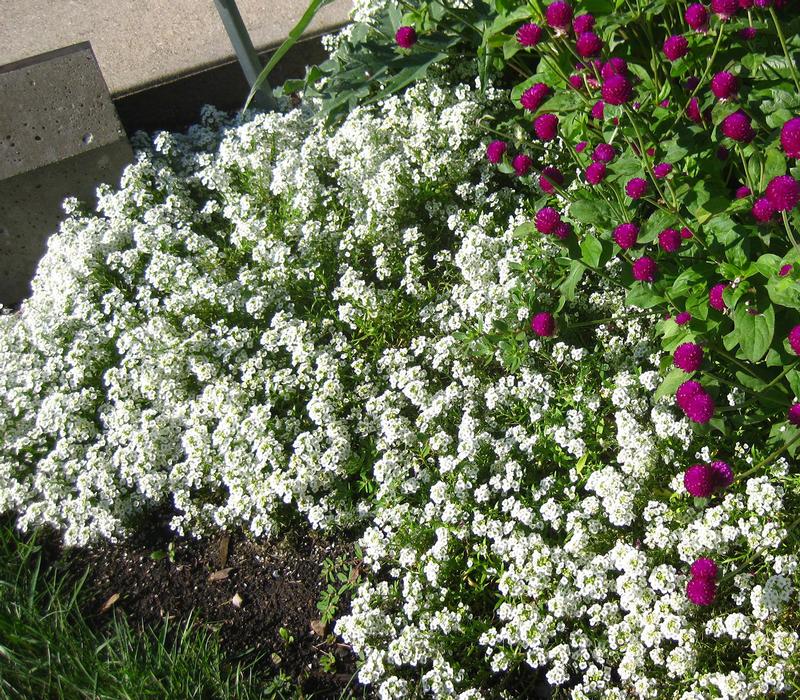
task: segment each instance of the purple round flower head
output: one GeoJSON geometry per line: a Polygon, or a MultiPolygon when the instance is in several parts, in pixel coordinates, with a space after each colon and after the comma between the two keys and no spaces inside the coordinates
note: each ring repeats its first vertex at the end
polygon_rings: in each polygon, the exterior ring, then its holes
{"type": "Polygon", "coordinates": [[[553,166],[547,166],[542,169],[539,179],[539,185],[543,191],[549,194],[553,194],[555,190],[554,184],[559,186],[563,184],[564,178],[561,172],[553,166]]]}
{"type": "Polygon", "coordinates": [[[686,240],[693,238],[693,234],[691,230],[686,227],[682,227],[680,231],[680,233],[681,239],[686,240]]]}
{"type": "Polygon", "coordinates": [[[512,166],[516,174],[521,177],[527,175],[531,168],[533,163],[531,158],[524,154],[519,154],[512,159],[512,166]]]}
{"type": "Polygon", "coordinates": [[[647,256],[642,256],[633,262],[632,267],[632,272],[634,279],[638,281],[650,283],[654,281],[657,273],[657,266],[655,261],[651,258],[647,256]]]}
{"type": "Polygon", "coordinates": [[[618,57],[612,57],[602,65],[601,76],[604,80],[607,80],[614,75],[620,75],[627,78],[628,72],[627,62],[623,59],[618,57]]]}
{"type": "Polygon", "coordinates": [[[686,80],[684,84],[684,89],[688,92],[694,91],[696,87],[700,84],[700,79],[696,76],[689,76],[686,80]]]}
{"type": "Polygon", "coordinates": [[[604,116],[604,101],[600,100],[593,105],[590,111],[590,118],[597,120],[602,120],[604,116]]]}
{"type": "Polygon", "coordinates": [[[496,140],[487,145],[486,155],[487,159],[492,163],[496,164],[501,162],[504,155],[507,149],[507,145],[504,141],[496,140]]]}
{"type": "Polygon", "coordinates": [[[576,90],[580,90],[583,89],[584,85],[583,77],[578,74],[573,74],[569,76],[568,80],[571,87],[576,90]]]}
{"type": "Polygon", "coordinates": [[[624,250],[630,249],[636,244],[639,233],[639,227],[633,223],[623,223],[615,228],[613,234],[613,238],[617,245],[624,250]]]}
{"type": "Polygon", "coordinates": [[[782,146],[787,156],[791,158],[800,158],[800,117],[795,117],[785,122],[781,129],[780,140],[782,146]]]}
{"type": "Polygon", "coordinates": [[[728,283],[718,283],[709,289],[709,305],[716,310],[722,312],[727,308],[723,297],[723,293],[728,286],[728,283]]]}
{"type": "Polygon", "coordinates": [[[712,0],[711,5],[711,9],[718,17],[722,21],[726,21],[736,14],[737,10],[739,9],[738,0],[712,0]]]}
{"type": "Polygon", "coordinates": [[[708,12],[705,6],[700,3],[694,3],[687,8],[684,16],[688,25],[692,30],[700,32],[706,32],[708,29],[708,12]]]}
{"type": "Polygon", "coordinates": [[[729,157],[729,149],[724,146],[719,146],[717,149],[715,154],[718,159],[724,161],[729,157]]]}
{"type": "Polygon", "coordinates": [[[607,163],[611,161],[615,156],[615,148],[609,144],[601,143],[596,146],[591,156],[592,160],[607,163]]]}
{"type": "Polygon", "coordinates": [[[549,337],[553,335],[555,331],[555,320],[552,314],[548,312],[539,312],[532,317],[531,324],[532,329],[539,337],[549,337]]]}
{"type": "Polygon", "coordinates": [[[408,49],[412,47],[417,41],[417,36],[414,27],[408,26],[402,26],[396,31],[395,38],[396,42],[400,47],[408,49]]]}
{"type": "MultiPolygon", "coordinates": [[[[773,3],[772,0],[753,0],[753,4],[757,7],[762,8],[766,8],[772,6],[773,3]]],[[[740,4],[741,2],[743,0],[740,0],[740,4]]]]}
{"type": "Polygon", "coordinates": [[[547,113],[538,116],[534,121],[534,130],[537,136],[544,141],[552,140],[557,136],[558,117],[554,114],[547,113]]]}
{"type": "Polygon", "coordinates": [[[709,606],[714,602],[716,595],[716,582],[712,579],[705,577],[696,577],[689,580],[687,587],[687,597],[691,603],[700,606],[709,606]]]}
{"type": "Polygon", "coordinates": [[[598,55],[601,51],[603,47],[602,40],[594,32],[586,31],[579,35],[576,42],[576,53],[582,57],[589,57],[598,55]]]}
{"type": "Polygon", "coordinates": [[[788,341],[790,346],[796,355],[800,355],[800,325],[795,325],[791,330],[788,336],[788,341]]]}
{"type": "Polygon", "coordinates": [[[626,183],[625,190],[627,195],[632,199],[637,200],[646,194],[648,187],[647,181],[641,178],[632,178],[626,183]]]}
{"type": "Polygon", "coordinates": [[[562,221],[558,211],[551,207],[544,207],[535,214],[535,225],[537,230],[542,233],[547,234],[552,233],[555,227],[562,221]]]}
{"type": "Polygon", "coordinates": [[[739,9],[744,10],[746,11],[752,7],[754,3],[754,0],[738,0],[738,3],[739,9]]]}
{"type": "Polygon", "coordinates": [[[520,98],[520,104],[525,110],[535,112],[550,92],[550,88],[544,83],[537,83],[532,86],[523,92],[520,98]]]}
{"type": "Polygon", "coordinates": [[[654,174],[656,178],[661,179],[665,178],[671,172],[673,167],[670,163],[663,162],[658,164],[653,168],[654,174]]]}
{"type": "Polygon", "coordinates": [[[680,35],[674,35],[667,38],[663,44],[663,51],[667,59],[671,62],[675,61],[685,56],[688,51],[688,42],[684,36],[680,35]]]}
{"type": "Polygon", "coordinates": [[[713,559],[703,557],[694,561],[690,568],[691,576],[695,578],[706,578],[714,580],[718,577],[718,568],[713,559]]]}
{"type": "Polygon", "coordinates": [[[591,31],[593,29],[595,22],[595,18],[590,14],[583,14],[575,17],[573,21],[573,29],[576,35],[591,31]]]}
{"type": "Polygon", "coordinates": [[[791,273],[793,266],[792,264],[785,264],[780,268],[779,272],[779,276],[784,277],[791,273]]]}
{"type": "Polygon", "coordinates": [[[670,101],[669,99],[663,99],[659,104],[660,107],[665,108],[669,107],[670,101]]]}
{"type": "Polygon", "coordinates": [[[760,222],[766,222],[770,220],[774,214],[775,210],[767,197],[761,197],[754,202],[751,211],[755,219],[760,222]]]}
{"type": "Polygon", "coordinates": [[[687,469],[684,474],[684,485],[688,493],[694,497],[705,498],[712,496],[714,490],[713,483],[713,474],[711,470],[708,466],[700,464],[695,464],[687,469]]]}
{"type": "Polygon", "coordinates": [[[739,110],[724,118],[721,124],[721,128],[723,135],[735,141],[742,142],[749,142],[754,138],[755,132],[752,127],[750,118],[743,110],[739,110]]]}
{"type": "Polygon", "coordinates": [[[572,232],[572,228],[570,224],[566,222],[560,221],[554,228],[552,232],[554,236],[555,236],[561,240],[566,240],[572,232]]]}
{"type": "Polygon", "coordinates": [[[692,97],[687,105],[686,109],[686,113],[689,119],[693,122],[697,124],[703,122],[703,116],[700,109],[699,105],[699,101],[697,97],[692,97]]]}
{"type": "Polygon", "coordinates": [[[545,12],[547,24],[561,33],[566,33],[570,25],[573,14],[571,6],[566,2],[562,0],[558,0],[548,6],[545,12]]]}
{"type": "Polygon", "coordinates": [[[704,389],[700,383],[694,380],[688,380],[679,386],[676,392],[676,402],[682,409],[686,406],[692,397],[699,393],[703,393],[704,389]]]}
{"type": "Polygon", "coordinates": [[[800,182],[796,181],[792,176],[788,175],[774,177],[768,184],[766,190],[766,196],[773,208],[778,211],[791,211],[797,205],[800,200],[800,182]]]}
{"type": "Polygon", "coordinates": [[[739,30],[739,37],[746,41],[752,41],[757,35],[757,31],[755,27],[749,26],[750,27],[745,27],[739,30]]]}
{"type": "Polygon", "coordinates": [[[662,250],[668,253],[674,253],[679,249],[682,241],[681,235],[676,229],[668,228],[660,232],[658,239],[658,244],[662,250]]]}
{"type": "Polygon", "coordinates": [[[713,477],[715,491],[725,489],[733,483],[733,471],[729,464],[723,461],[719,460],[711,463],[710,467],[713,477]]]}
{"type": "Polygon", "coordinates": [[[584,141],[582,141],[577,144],[574,146],[576,153],[581,153],[588,146],[588,142],[584,141]]]}
{"type": "Polygon", "coordinates": [[[677,314],[674,320],[677,325],[684,325],[691,320],[691,314],[685,311],[677,314]]]}
{"type": "Polygon", "coordinates": [[[795,403],[789,408],[787,418],[790,423],[797,426],[800,426],[800,403],[795,403]]]}
{"type": "Polygon", "coordinates": [[[517,42],[524,47],[533,47],[537,45],[541,39],[542,33],[542,28],[538,25],[534,23],[526,23],[520,27],[516,33],[517,42]]]}
{"type": "Polygon", "coordinates": [[[675,367],[679,368],[685,372],[690,373],[697,371],[703,363],[703,351],[702,347],[694,343],[688,342],[680,345],[675,349],[673,362],[675,367]]]}
{"type": "Polygon", "coordinates": [[[602,162],[593,162],[588,167],[585,174],[588,182],[593,185],[599,184],[606,176],[606,165],[602,162]]]}
{"type": "Polygon", "coordinates": [[[736,95],[738,91],[738,82],[736,77],[728,71],[722,71],[715,74],[711,81],[711,91],[717,99],[726,100],[736,95]]]}
{"type": "Polygon", "coordinates": [[[613,105],[621,105],[627,103],[631,99],[633,92],[631,82],[623,75],[615,74],[604,81],[601,89],[601,93],[604,101],[613,105]]]}
{"type": "Polygon", "coordinates": [[[736,189],[735,195],[736,199],[742,199],[750,196],[751,192],[750,188],[746,186],[741,186],[736,189]]]}
{"type": "Polygon", "coordinates": [[[705,424],[709,422],[713,416],[715,411],[715,403],[712,397],[704,391],[694,395],[689,398],[685,407],[682,407],[685,414],[690,420],[700,424],[705,424]]]}

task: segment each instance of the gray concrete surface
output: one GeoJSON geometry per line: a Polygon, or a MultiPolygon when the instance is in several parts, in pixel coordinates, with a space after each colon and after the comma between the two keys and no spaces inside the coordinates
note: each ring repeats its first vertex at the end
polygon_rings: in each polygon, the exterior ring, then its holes
{"type": "MultiPolygon", "coordinates": [[[[232,59],[234,54],[212,0],[0,0],[0,65],[84,41],[90,41],[112,96],[122,95],[232,59]]],[[[257,50],[279,45],[307,8],[307,0],[236,0],[257,50]]],[[[320,11],[307,32],[318,33],[345,23],[351,6],[351,0],[337,0],[320,11]]]]}
{"type": "Polygon", "coordinates": [[[63,218],[62,202],[66,196],[75,196],[87,203],[95,204],[95,189],[101,181],[117,186],[124,166],[132,160],[132,151],[89,44],[85,43],[0,67],[0,137],[0,304],[12,306],[30,294],[29,284],[39,260],[46,250],[46,242],[63,218]]]}

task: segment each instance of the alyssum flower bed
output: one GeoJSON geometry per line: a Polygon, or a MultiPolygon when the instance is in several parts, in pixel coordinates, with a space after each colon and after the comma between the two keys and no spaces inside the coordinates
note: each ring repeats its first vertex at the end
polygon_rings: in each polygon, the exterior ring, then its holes
{"type": "Polygon", "coordinates": [[[798,259],[798,20],[792,7],[716,0],[710,7],[661,2],[528,5],[497,0],[482,5],[355,3],[356,23],[330,43],[333,58],[307,76],[305,108],[231,123],[212,111],[186,137],[159,134],[127,172],[121,192],[103,191],[98,216],[73,209],[39,268],[32,300],[0,321],[0,475],[3,510],[16,510],[20,527],[55,525],[70,544],[124,536],[154,509],[173,508],[172,527],[190,535],[232,525],[271,536],[301,514],[316,528],[359,527],[368,576],[335,631],[362,657],[359,678],[384,698],[532,697],[542,678],[568,697],[766,697],[798,691],[798,480],[794,459],[800,408],[798,259]]]}

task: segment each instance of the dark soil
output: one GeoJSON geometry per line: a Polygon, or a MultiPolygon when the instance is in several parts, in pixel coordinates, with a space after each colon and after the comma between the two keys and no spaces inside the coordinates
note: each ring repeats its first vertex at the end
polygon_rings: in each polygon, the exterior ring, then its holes
{"type": "MultiPolygon", "coordinates": [[[[350,538],[328,540],[312,532],[296,534],[279,541],[258,542],[235,532],[202,539],[174,539],[161,530],[140,535],[139,540],[65,552],[58,564],[77,577],[89,570],[84,586],[87,618],[100,628],[115,614],[123,614],[136,626],[159,626],[165,618],[185,621],[191,613],[196,623],[218,628],[221,642],[231,661],[261,659],[259,664],[269,676],[281,670],[316,698],[338,698],[347,687],[360,698],[365,693],[353,678],[356,668],[353,652],[332,634],[329,626],[322,628],[317,603],[328,584],[323,579],[323,563],[327,559],[339,564],[333,568],[356,580],[360,574],[359,561],[355,558],[350,538]],[[320,664],[324,655],[335,662],[326,670],[320,664]]],[[[337,618],[348,611],[350,595],[346,591],[336,607],[337,618]]]]}

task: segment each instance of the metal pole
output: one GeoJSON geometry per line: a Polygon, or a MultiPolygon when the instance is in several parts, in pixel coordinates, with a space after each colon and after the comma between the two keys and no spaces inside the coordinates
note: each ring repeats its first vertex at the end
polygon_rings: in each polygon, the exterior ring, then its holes
{"type": "MultiPolygon", "coordinates": [[[[251,89],[263,67],[259,59],[240,14],[235,0],[214,0],[217,9],[251,89]]],[[[275,109],[276,105],[268,82],[264,81],[253,99],[253,104],[258,107],[270,110],[275,109]]]]}

